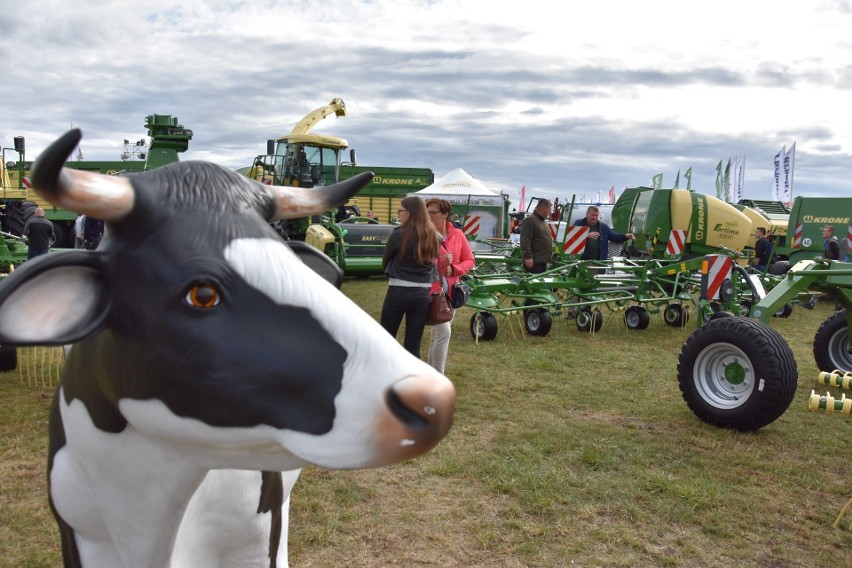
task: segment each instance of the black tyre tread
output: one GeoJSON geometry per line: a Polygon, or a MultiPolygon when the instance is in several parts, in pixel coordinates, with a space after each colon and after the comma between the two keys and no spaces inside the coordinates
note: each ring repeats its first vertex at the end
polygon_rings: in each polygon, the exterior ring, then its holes
{"type": "Polygon", "coordinates": [[[483,329],[482,334],[478,339],[481,341],[491,341],[496,337],[497,331],[497,322],[495,317],[490,312],[480,312],[472,314],[470,322],[470,330],[472,338],[476,341],[477,337],[476,327],[477,325],[477,317],[480,316],[482,321],[483,329]]]}
{"type": "Polygon", "coordinates": [[[820,371],[830,372],[838,369],[844,372],[852,371],[852,362],[846,361],[833,361],[828,348],[830,340],[837,334],[843,332],[840,330],[846,330],[847,342],[849,341],[847,317],[846,309],[835,312],[824,321],[818,329],[815,335],[813,345],[813,352],[816,365],[820,371]],[[841,368],[845,365],[847,368],[841,368]]]}
{"type": "Polygon", "coordinates": [[[769,274],[774,275],[783,275],[790,271],[790,263],[785,260],[780,260],[772,264],[769,268],[769,274]]]}
{"type": "Polygon", "coordinates": [[[797,389],[797,367],[792,351],[786,341],[776,330],[757,320],[740,317],[722,317],[708,322],[691,335],[684,344],[678,359],[678,382],[683,397],[690,409],[702,420],[715,426],[743,431],[754,431],[769,424],[778,418],[789,408],[797,389]],[[722,410],[711,407],[703,401],[695,389],[692,373],[695,359],[702,350],[711,344],[721,342],[734,344],[748,356],[749,362],[758,373],[758,378],[764,381],[763,390],[753,392],[748,402],[733,410],[722,410]]]}

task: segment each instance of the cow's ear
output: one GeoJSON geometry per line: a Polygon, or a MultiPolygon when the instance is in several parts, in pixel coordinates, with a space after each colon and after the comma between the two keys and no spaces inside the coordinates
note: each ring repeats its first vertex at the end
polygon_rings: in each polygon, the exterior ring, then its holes
{"type": "Polygon", "coordinates": [[[61,345],[78,341],[102,328],[109,312],[109,296],[103,269],[103,253],[95,251],[68,251],[43,256],[28,261],[6,278],[0,286],[0,344],[21,345],[61,345]]]}
{"type": "Polygon", "coordinates": [[[339,289],[342,284],[344,275],[342,269],[325,254],[319,251],[315,248],[301,241],[287,241],[286,243],[300,259],[305,264],[329,282],[339,289]]]}

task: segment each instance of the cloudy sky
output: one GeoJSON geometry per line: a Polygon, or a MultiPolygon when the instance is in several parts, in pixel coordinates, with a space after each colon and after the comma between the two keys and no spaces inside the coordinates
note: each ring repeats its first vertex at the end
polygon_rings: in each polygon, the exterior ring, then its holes
{"type": "Polygon", "coordinates": [[[649,183],[651,176],[663,172],[663,186],[672,187],[677,172],[692,167],[692,189],[714,195],[717,163],[745,156],[745,197],[771,199],[774,154],[796,142],[793,195],[852,195],[852,0],[684,2],[680,0],[598,0],[594,2],[419,0],[338,1],[334,0],[146,0],[141,2],[33,0],[5,3],[0,15],[0,55],[2,59],[0,145],[10,147],[15,136],[27,137],[27,159],[34,159],[53,139],[73,125],[82,129],[85,159],[119,159],[123,140],[144,138],[144,117],[153,113],[174,115],[195,134],[185,158],[210,160],[232,168],[248,165],[269,139],[285,134],[305,114],[339,96],[347,103],[347,117],[325,119],[313,131],[347,138],[362,165],[428,167],[439,177],[458,167],[517,201],[521,185],[529,196],[569,198],[649,183]]]}

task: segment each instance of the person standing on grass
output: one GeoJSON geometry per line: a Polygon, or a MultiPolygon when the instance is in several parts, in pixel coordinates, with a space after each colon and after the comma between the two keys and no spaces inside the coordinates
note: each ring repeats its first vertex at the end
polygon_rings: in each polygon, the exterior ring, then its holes
{"type": "Polygon", "coordinates": [[[835,230],[833,226],[824,226],[822,229],[822,235],[824,239],[824,258],[834,260],[839,260],[840,255],[838,238],[834,234],[835,230]]]}
{"type": "MultiPolygon", "coordinates": [[[[440,280],[432,284],[431,293],[436,293],[443,288],[451,299],[454,285],[460,282],[461,277],[475,267],[474,256],[464,232],[453,225],[449,220],[452,210],[451,202],[443,199],[433,198],[426,202],[427,211],[442,240],[436,267],[440,280]]],[[[426,362],[440,372],[444,374],[451,334],[451,321],[432,326],[426,362]]]]}
{"type": "Polygon", "coordinates": [[[43,255],[48,254],[50,246],[50,239],[54,237],[54,228],[52,222],[44,217],[44,209],[40,207],[36,207],[33,215],[26,222],[22,233],[28,240],[28,260],[43,255]]]}
{"type": "Polygon", "coordinates": [[[755,251],[754,268],[761,272],[765,272],[766,268],[769,263],[770,253],[772,248],[772,244],[766,236],[766,229],[763,227],[758,227],[755,232],[756,240],[754,251],[755,251]]]}
{"type": "Polygon", "coordinates": [[[609,241],[621,243],[627,240],[631,240],[635,238],[634,234],[629,232],[624,234],[616,232],[605,223],[599,219],[600,211],[597,206],[588,206],[586,217],[575,221],[574,226],[585,226],[589,228],[587,239],[587,243],[581,258],[584,260],[603,260],[608,259],[609,241]]]}
{"type": "Polygon", "coordinates": [[[384,273],[389,276],[388,287],[381,312],[380,323],[395,338],[404,317],[406,326],[403,344],[406,350],[420,359],[421,344],[430,306],[430,290],[437,277],[434,263],[439,255],[440,237],[428,216],[426,205],[420,197],[410,196],[403,199],[397,212],[400,225],[393,230],[388,239],[383,257],[384,273]]]}
{"type": "Polygon", "coordinates": [[[545,272],[553,254],[553,238],[546,222],[550,215],[552,207],[551,202],[546,199],[540,199],[537,203],[533,213],[524,220],[521,226],[520,243],[525,271],[531,273],[540,273],[545,272]]]}

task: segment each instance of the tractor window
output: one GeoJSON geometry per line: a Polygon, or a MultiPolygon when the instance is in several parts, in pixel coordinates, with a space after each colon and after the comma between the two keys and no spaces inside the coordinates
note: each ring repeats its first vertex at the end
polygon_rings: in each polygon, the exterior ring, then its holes
{"type": "Polygon", "coordinates": [[[337,160],[338,152],[332,149],[323,148],[302,144],[289,144],[283,143],[278,145],[277,156],[283,156],[283,184],[307,187],[331,185],[337,181],[338,167],[337,160]]]}

